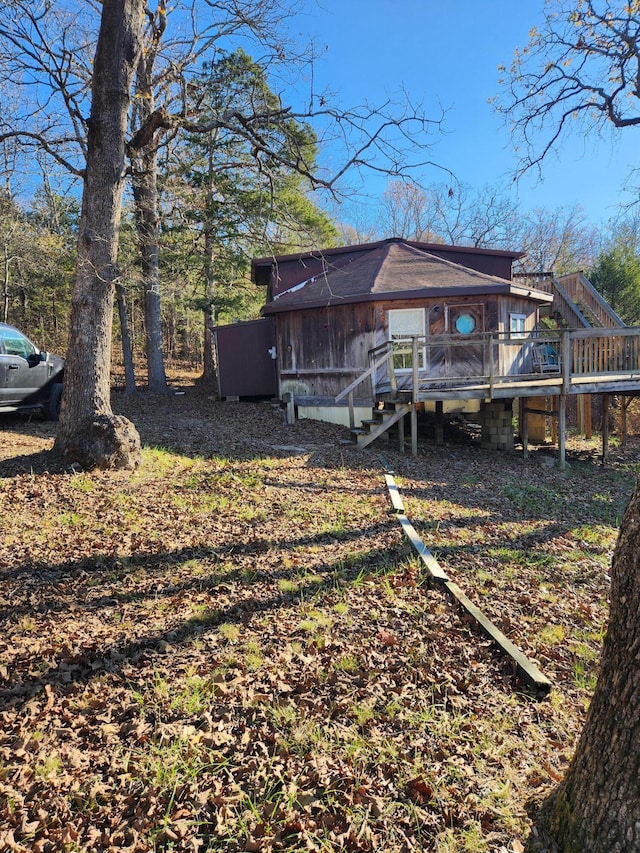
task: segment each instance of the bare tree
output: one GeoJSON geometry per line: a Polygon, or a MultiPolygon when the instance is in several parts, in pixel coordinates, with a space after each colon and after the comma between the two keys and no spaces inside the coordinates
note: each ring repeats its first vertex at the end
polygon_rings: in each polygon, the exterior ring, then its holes
{"type": "Polygon", "coordinates": [[[133,468],[139,464],[141,441],[133,425],[124,418],[113,414],[110,401],[110,368],[114,286],[117,270],[118,235],[126,170],[125,141],[133,75],[141,48],[141,31],[143,0],[104,0],[94,63],[91,109],[88,126],[82,207],[62,410],[55,446],[65,457],[89,467],[133,468]]]}
{"type": "Polygon", "coordinates": [[[522,243],[522,214],[507,192],[498,187],[486,186],[480,189],[452,181],[448,184],[434,184],[424,189],[412,183],[396,180],[390,182],[383,196],[381,217],[383,233],[390,236],[399,236],[420,241],[429,241],[477,247],[512,248],[522,243]]]}
{"type": "Polygon", "coordinates": [[[605,132],[614,128],[622,129],[640,124],[640,9],[639,3],[610,0],[546,0],[543,24],[531,31],[529,45],[516,51],[509,70],[503,66],[505,91],[496,101],[496,106],[505,116],[520,155],[520,174],[534,167],[539,169],[548,155],[556,150],[565,133],[577,129],[582,133],[605,132]]]}
{"type": "Polygon", "coordinates": [[[421,242],[437,241],[439,237],[435,230],[436,226],[437,211],[436,207],[432,202],[433,191],[424,189],[415,183],[395,179],[390,181],[382,197],[381,211],[380,216],[384,234],[388,236],[405,238],[421,242]]]}
{"type": "Polygon", "coordinates": [[[535,208],[522,216],[520,224],[520,242],[518,246],[525,254],[519,263],[526,272],[554,272],[558,274],[590,269],[598,254],[600,238],[598,229],[587,222],[582,208],[577,204],[553,209],[535,208]]]}

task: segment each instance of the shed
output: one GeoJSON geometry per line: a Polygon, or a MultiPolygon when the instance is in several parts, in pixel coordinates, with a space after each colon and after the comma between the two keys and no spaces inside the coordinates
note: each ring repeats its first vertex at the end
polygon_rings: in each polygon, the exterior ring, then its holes
{"type": "Polygon", "coordinates": [[[215,327],[214,336],[217,356],[219,395],[228,399],[234,397],[276,397],[278,387],[275,362],[275,336],[273,319],[269,317],[215,327]]]}

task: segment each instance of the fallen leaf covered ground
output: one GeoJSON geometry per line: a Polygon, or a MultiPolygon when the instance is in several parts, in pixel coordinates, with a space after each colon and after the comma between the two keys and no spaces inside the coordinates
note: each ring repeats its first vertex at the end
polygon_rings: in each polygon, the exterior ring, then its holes
{"type": "Polygon", "coordinates": [[[114,397],[114,407],[137,424],[144,444],[144,461],[136,473],[66,471],[49,455],[55,429],[37,418],[3,417],[0,432],[0,849],[22,851],[471,851],[542,851],[553,847],[535,828],[535,812],[565,772],[593,689],[607,608],[609,566],[617,528],[640,458],[633,446],[614,452],[610,466],[601,466],[594,444],[573,440],[565,474],[546,464],[544,448],[524,461],[520,454],[485,453],[468,440],[436,448],[425,434],[415,458],[381,442],[362,452],[341,443],[345,428],[307,421],[287,425],[280,410],[266,402],[219,403],[192,383],[167,396],[114,397]],[[423,540],[458,585],[554,682],[548,697],[533,696],[518,680],[511,663],[495,651],[426,575],[392,514],[382,463],[392,466],[409,516],[423,540]]]}

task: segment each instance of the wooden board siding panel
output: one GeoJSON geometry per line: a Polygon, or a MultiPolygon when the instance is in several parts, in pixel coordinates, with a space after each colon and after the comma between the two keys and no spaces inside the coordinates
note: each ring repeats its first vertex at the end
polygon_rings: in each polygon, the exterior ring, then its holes
{"type": "Polygon", "coordinates": [[[523,297],[522,298],[511,296],[507,298],[504,297],[500,299],[499,315],[499,325],[495,326],[498,331],[508,334],[510,329],[510,313],[525,315],[525,331],[528,333],[532,332],[535,328],[538,316],[538,305],[523,297]]]}
{"type": "MultiPolygon", "coordinates": [[[[457,378],[477,375],[488,376],[491,368],[491,356],[483,333],[503,331],[510,312],[525,314],[528,326],[532,327],[535,320],[535,305],[530,300],[494,294],[484,299],[474,296],[421,299],[386,300],[378,303],[366,302],[279,313],[277,317],[279,362],[281,373],[281,392],[290,391],[297,397],[330,398],[335,396],[369,366],[369,350],[385,343],[389,337],[389,312],[404,309],[422,309],[425,313],[425,327],[427,335],[427,358],[424,372],[431,378],[457,378]],[[462,345],[435,341],[438,336],[450,334],[457,315],[468,311],[477,318],[477,335],[456,335],[454,339],[462,345]]],[[[522,359],[522,348],[518,346],[509,354],[503,346],[495,346],[493,354],[494,371],[506,373],[516,354],[522,359]]],[[[356,395],[364,399],[371,394],[371,384],[367,380],[357,390],[356,395]]],[[[379,384],[388,381],[388,371],[381,369],[377,378],[379,384]]],[[[522,366],[513,364],[514,369],[523,370],[522,366]]]]}
{"type": "Polygon", "coordinates": [[[278,314],[278,344],[281,355],[280,364],[282,389],[291,391],[298,396],[321,397],[334,397],[353,379],[368,367],[368,352],[374,345],[375,306],[371,303],[358,303],[350,305],[278,314]]]}
{"type": "Polygon", "coordinates": [[[431,249],[431,253],[447,260],[465,267],[473,269],[486,274],[509,280],[512,280],[512,257],[507,257],[493,256],[466,252],[462,251],[457,251],[453,248],[443,247],[440,249],[431,249]]]}

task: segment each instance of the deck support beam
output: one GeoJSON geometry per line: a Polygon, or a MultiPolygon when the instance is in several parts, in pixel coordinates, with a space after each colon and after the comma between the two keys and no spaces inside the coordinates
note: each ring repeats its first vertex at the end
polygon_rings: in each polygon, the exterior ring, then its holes
{"type": "Polygon", "coordinates": [[[558,466],[561,471],[564,471],[566,467],[566,394],[563,393],[559,395],[558,410],[558,466]]]}
{"type": "Polygon", "coordinates": [[[444,408],[442,400],[435,400],[435,442],[437,446],[442,446],[444,443],[444,408]]]}
{"type": "Polygon", "coordinates": [[[521,424],[521,438],[523,446],[523,458],[527,459],[529,454],[528,451],[528,415],[527,398],[523,398],[521,406],[522,423],[521,424]]]}
{"type": "Polygon", "coordinates": [[[418,433],[417,412],[417,408],[414,401],[411,408],[410,418],[411,426],[411,438],[412,456],[418,456],[418,433]]]}
{"type": "Polygon", "coordinates": [[[606,393],[602,395],[602,425],[601,429],[602,435],[602,460],[603,464],[607,462],[609,458],[609,401],[610,395],[606,393]]]}

